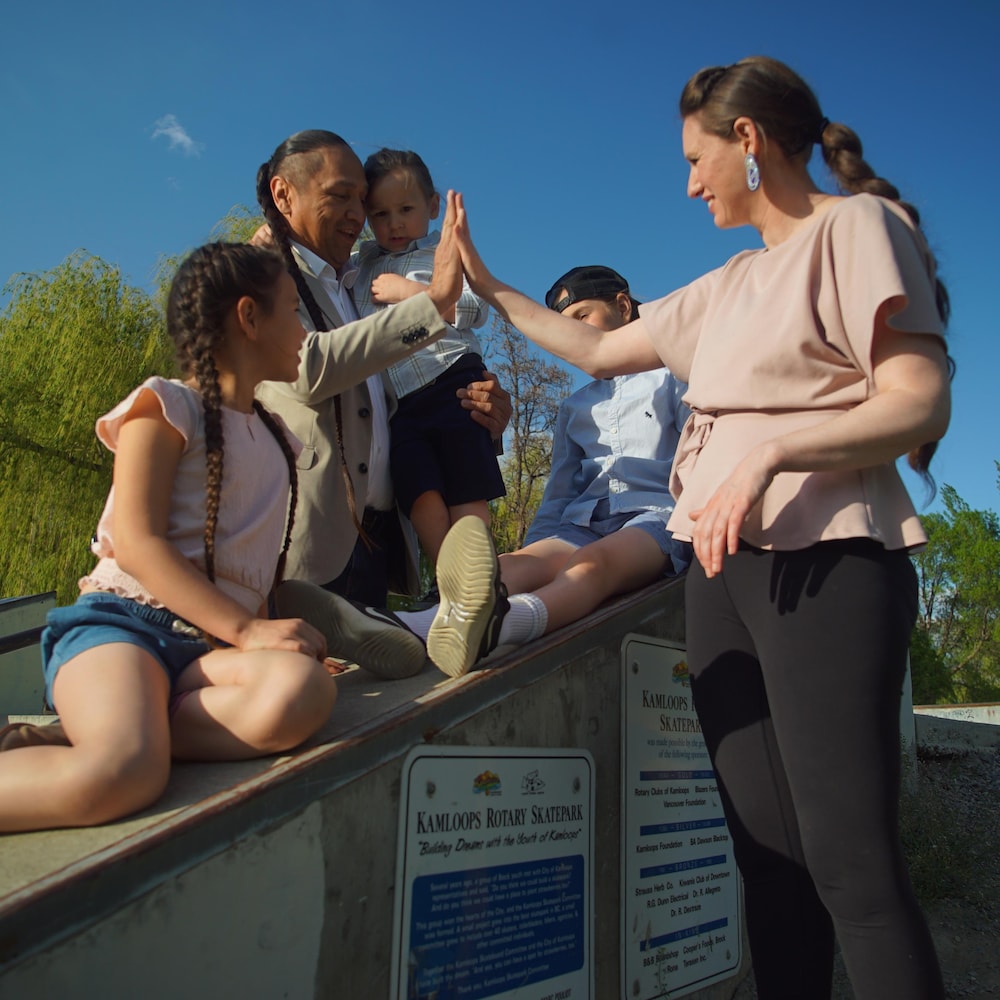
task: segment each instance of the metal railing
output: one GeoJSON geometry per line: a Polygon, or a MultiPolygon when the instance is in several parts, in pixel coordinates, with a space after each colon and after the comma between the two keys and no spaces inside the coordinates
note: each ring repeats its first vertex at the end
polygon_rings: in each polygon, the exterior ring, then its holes
{"type": "Polygon", "coordinates": [[[0,655],[26,648],[39,643],[44,626],[38,626],[6,636],[0,636],[0,655]]]}

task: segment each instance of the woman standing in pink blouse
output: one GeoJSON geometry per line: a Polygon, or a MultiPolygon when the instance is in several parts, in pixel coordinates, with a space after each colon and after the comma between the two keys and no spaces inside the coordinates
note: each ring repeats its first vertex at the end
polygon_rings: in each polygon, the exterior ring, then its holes
{"type": "Polygon", "coordinates": [[[828,122],[808,85],[779,61],[758,57],[696,73],[680,97],[684,154],[690,165],[688,196],[702,200],[719,228],[753,225],[765,247],[738,254],[718,269],[641,310],[639,320],[609,336],[537,305],[492,277],[475,251],[460,212],[460,241],[471,286],[535,342],[598,377],[667,366],[690,385],[685,401],[693,411],[675,458],[671,488],[678,502],[668,528],[693,542],[697,560],[687,577],[687,643],[694,694],[745,884],[748,927],[759,996],[795,1000],[829,997],[835,934],[857,997],[881,1000],[943,997],[943,988],[932,942],[911,889],[898,838],[899,700],[917,599],[909,549],[925,538],[894,464],[901,454],[923,475],[950,418],[949,362],[942,337],[949,307],[914,209],[864,162],[859,137],[845,125],[828,122]],[[845,196],[825,194],[813,183],[807,164],[816,143],[845,196]]]}

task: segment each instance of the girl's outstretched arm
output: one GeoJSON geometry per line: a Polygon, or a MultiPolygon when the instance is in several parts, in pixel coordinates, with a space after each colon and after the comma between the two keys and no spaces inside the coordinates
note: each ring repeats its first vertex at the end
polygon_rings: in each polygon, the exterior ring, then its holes
{"type": "Polygon", "coordinates": [[[113,530],[116,560],[120,567],[136,579],[172,612],[220,640],[242,649],[280,649],[303,653],[321,659],[325,656],[325,640],[315,628],[298,619],[269,620],[258,618],[220,590],[167,539],[172,487],[185,439],[166,420],[154,393],[142,391],[120,429],[114,463],[115,504],[113,530]]]}
{"type": "Polygon", "coordinates": [[[588,324],[562,315],[536,302],[495,278],[486,266],[472,241],[462,197],[459,193],[456,197],[454,234],[468,281],[474,292],[484,298],[515,327],[542,348],[595,377],[634,373],[654,369],[663,365],[641,320],[636,320],[610,333],[598,330],[588,324]]]}

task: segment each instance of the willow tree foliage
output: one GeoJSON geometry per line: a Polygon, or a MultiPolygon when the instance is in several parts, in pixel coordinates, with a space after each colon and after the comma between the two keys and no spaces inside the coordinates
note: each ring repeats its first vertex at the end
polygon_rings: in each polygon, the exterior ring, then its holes
{"type": "Polygon", "coordinates": [[[924,550],[913,557],[919,580],[920,614],[911,647],[915,702],[972,702],[1000,700],[1000,519],[994,511],[973,510],[950,485],[942,488],[943,512],[923,516],[922,521],[930,542],[924,550]]]}
{"type": "Polygon", "coordinates": [[[45,273],[15,275],[3,290],[10,297],[0,316],[0,515],[4,529],[0,543],[0,598],[56,590],[60,604],[76,597],[76,580],[94,564],[89,545],[111,482],[111,455],[95,440],[94,422],[150,374],[173,374],[173,351],[164,334],[160,309],[147,293],[124,283],[120,270],[96,257],[79,251],[45,273]]]}
{"type": "Polygon", "coordinates": [[[539,505],[551,465],[552,437],[560,404],[570,391],[571,375],[557,364],[546,361],[531,349],[525,337],[507,321],[495,315],[491,333],[484,345],[488,364],[512,398],[513,414],[505,435],[505,454],[500,462],[507,491],[506,496],[492,503],[493,534],[500,552],[512,551],[522,546],[525,535],[539,505]]]}

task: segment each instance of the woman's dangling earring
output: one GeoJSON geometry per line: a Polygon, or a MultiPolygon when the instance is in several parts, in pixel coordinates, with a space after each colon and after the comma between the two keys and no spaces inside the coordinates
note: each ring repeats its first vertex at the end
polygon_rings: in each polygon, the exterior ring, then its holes
{"type": "Polygon", "coordinates": [[[744,162],[746,178],[746,184],[749,191],[754,192],[760,187],[760,175],[759,166],[755,156],[751,153],[747,153],[744,162]]]}

